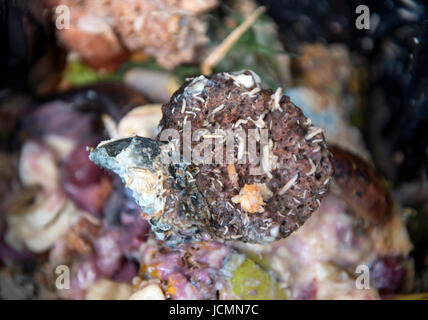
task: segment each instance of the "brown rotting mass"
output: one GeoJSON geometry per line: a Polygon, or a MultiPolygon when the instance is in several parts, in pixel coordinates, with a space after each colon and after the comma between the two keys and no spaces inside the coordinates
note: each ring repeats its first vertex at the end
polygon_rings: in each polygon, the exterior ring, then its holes
{"type": "MultiPolygon", "coordinates": [[[[262,158],[266,153],[271,161],[263,166],[264,171],[257,176],[249,172],[260,165],[234,163],[234,169],[224,161],[220,164],[190,164],[197,187],[207,203],[211,216],[209,224],[204,231],[216,238],[225,239],[238,239],[244,241],[263,243],[286,237],[301,226],[320,205],[320,201],[327,190],[333,170],[330,160],[331,155],[327,148],[322,130],[311,125],[310,120],[305,117],[300,109],[291,102],[289,97],[282,94],[280,88],[275,92],[269,89],[261,89],[255,75],[249,71],[237,73],[221,73],[206,77],[202,76],[188,81],[173,95],[170,102],[162,106],[163,116],[160,125],[163,130],[169,128],[177,129],[183,134],[183,124],[190,122],[192,135],[198,129],[205,128],[212,134],[220,134],[216,129],[232,129],[241,128],[248,135],[248,129],[264,128],[268,130],[269,145],[262,153],[262,158]],[[263,189],[263,209],[256,212],[247,212],[239,201],[232,201],[246,185],[257,185],[263,189]]],[[[165,212],[172,211],[179,215],[180,205],[185,195],[178,190],[167,195],[165,212]]],[[[234,155],[236,160],[241,153],[238,147],[238,141],[235,141],[234,155]]],[[[199,142],[192,142],[192,151],[199,142]]],[[[226,150],[223,146],[223,161],[226,150]]]]}
{"type": "Polygon", "coordinates": [[[333,156],[334,180],[338,187],[343,198],[352,209],[355,214],[362,218],[369,224],[379,224],[385,222],[390,215],[391,207],[391,200],[387,189],[382,179],[371,165],[359,157],[336,146],[329,146],[333,156]]]}

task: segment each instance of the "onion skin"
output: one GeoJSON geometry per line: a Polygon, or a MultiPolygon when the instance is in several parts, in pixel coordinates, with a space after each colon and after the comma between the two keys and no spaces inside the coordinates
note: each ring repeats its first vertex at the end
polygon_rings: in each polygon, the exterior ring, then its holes
{"type": "Polygon", "coordinates": [[[333,155],[334,179],[341,192],[343,198],[353,210],[354,213],[362,218],[369,224],[382,224],[390,215],[392,206],[390,196],[387,189],[383,183],[382,179],[371,165],[356,155],[342,149],[336,146],[330,146],[329,148],[333,155]]]}

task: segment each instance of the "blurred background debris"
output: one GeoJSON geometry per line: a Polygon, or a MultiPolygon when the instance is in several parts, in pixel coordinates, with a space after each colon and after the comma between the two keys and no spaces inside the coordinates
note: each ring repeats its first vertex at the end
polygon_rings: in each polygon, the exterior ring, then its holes
{"type": "Polygon", "coordinates": [[[125,0],[101,1],[73,0],[15,1],[0,0],[0,181],[0,297],[6,299],[117,299],[164,298],[253,298],[305,299],[328,298],[373,298],[424,299],[428,290],[428,72],[428,6],[424,0],[346,1],[268,0],[221,1],[179,0],[125,0]],[[179,248],[168,248],[156,240],[129,192],[117,178],[98,168],[89,161],[87,147],[94,147],[102,140],[136,134],[151,137],[155,136],[163,105],[186,79],[203,74],[205,65],[212,73],[250,69],[259,74],[265,88],[281,88],[315,125],[324,128],[327,141],[337,156],[335,181],[320,209],[301,230],[288,238],[265,247],[233,243],[188,244],[179,248]],[[354,288],[355,266],[369,264],[373,277],[373,288],[364,295],[354,288]],[[62,263],[71,270],[71,291],[55,289],[55,268],[62,263]],[[355,9],[360,3],[370,8],[370,30],[357,30],[355,9]],[[64,6],[70,10],[69,29],[58,29],[57,21],[64,18],[64,6]],[[376,211],[368,206],[374,202],[384,209],[376,211]],[[387,218],[380,224],[373,212],[387,218]],[[327,243],[321,239],[324,233],[333,239],[327,243]],[[326,244],[314,247],[313,241],[326,244]]]}

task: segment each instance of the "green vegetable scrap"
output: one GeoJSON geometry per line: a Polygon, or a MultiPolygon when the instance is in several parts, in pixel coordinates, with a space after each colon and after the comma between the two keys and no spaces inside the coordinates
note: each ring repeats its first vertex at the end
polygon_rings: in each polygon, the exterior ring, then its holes
{"type": "Polygon", "coordinates": [[[63,75],[63,78],[71,83],[75,87],[83,86],[95,83],[101,81],[119,80],[120,76],[113,73],[109,73],[103,74],[98,72],[84,63],[80,61],[72,61],[68,63],[63,75]]]}
{"type": "Polygon", "coordinates": [[[278,283],[273,276],[272,276],[256,263],[243,255],[235,255],[229,259],[229,265],[225,267],[230,270],[226,271],[229,275],[229,284],[231,287],[233,294],[239,298],[245,300],[257,300],[286,299],[287,297],[283,289],[281,289],[278,283]]]}

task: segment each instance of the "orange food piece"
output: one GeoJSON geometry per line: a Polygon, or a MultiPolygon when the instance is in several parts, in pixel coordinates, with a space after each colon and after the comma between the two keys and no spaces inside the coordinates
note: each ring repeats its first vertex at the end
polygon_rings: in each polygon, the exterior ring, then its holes
{"type": "Polygon", "coordinates": [[[230,180],[233,187],[237,187],[238,185],[238,175],[236,171],[235,165],[233,164],[228,164],[227,167],[228,176],[230,180]]]}
{"type": "Polygon", "coordinates": [[[177,282],[174,278],[170,276],[168,279],[168,286],[165,293],[168,297],[172,297],[176,295],[177,291],[176,285],[177,287],[177,282]]]}
{"type": "Polygon", "coordinates": [[[232,198],[233,203],[240,203],[242,209],[250,213],[263,212],[264,210],[263,206],[265,205],[260,188],[257,184],[252,184],[250,185],[246,184],[240,191],[239,195],[232,198]]]}

